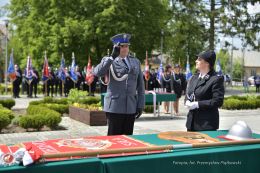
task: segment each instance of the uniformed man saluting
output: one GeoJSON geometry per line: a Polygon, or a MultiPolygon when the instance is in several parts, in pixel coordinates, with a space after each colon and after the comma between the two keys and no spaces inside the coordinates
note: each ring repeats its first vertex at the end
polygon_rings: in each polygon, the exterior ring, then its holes
{"type": "Polygon", "coordinates": [[[222,75],[218,75],[214,70],[214,66],[216,58],[215,51],[208,51],[200,53],[197,57],[196,64],[196,69],[200,72],[191,77],[187,87],[186,96],[186,101],[185,105],[188,107],[189,111],[187,119],[186,126],[188,131],[218,130],[219,126],[219,115],[218,108],[223,105],[224,95],[224,79],[222,75]]]}
{"type": "Polygon", "coordinates": [[[141,116],[145,101],[144,92],[146,91],[144,90],[143,75],[141,70],[140,61],[136,58],[129,55],[129,40],[131,36],[128,34],[119,34],[112,37],[111,40],[114,45],[113,50],[111,56],[104,57],[101,62],[94,69],[94,75],[101,77],[107,74],[109,75],[109,80],[107,88],[107,92],[104,101],[104,110],[106,114],[108,121],[108,135],[119,135],[123,134],[128,135],[133,135],[134,121],[141,116]]]}

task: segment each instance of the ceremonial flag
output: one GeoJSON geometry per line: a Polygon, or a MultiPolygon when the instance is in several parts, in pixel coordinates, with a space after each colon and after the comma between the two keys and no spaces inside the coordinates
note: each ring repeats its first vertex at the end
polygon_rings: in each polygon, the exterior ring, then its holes
{"type": "Polygon", "coordinates": [[[65,81],[66,77],[65,66],[65,60],[63,55],[62,53],[62,57],[60,66],[58,74],[58,78],[59,78],[63,81],[65,81]]]}
{"type": "Polygon", "coordinates": [[[49,71],[48,60],[46,55],[46,51],[45,53],[45,56],[43,68],[43,73],[42,78],[43,82],[46,82],[49,78],[49,71]]]}
{"type": "Polygon", "coordinates": [[[94,76],[92,72],[92,68],[91,59],[89,56],[88,60],[88,64],[86,68],[86,75],[85,79],[88,85],[90,86],[91,84],[94,80],[94,76]]]}
{"type": "Polygon", "coordinates": [[[149,66],[148,59],[148,53],[146,50],[146,54],[145,67],[144,76],[146,81],[148,81],[150,78],[149,66]]]}
{"type": "Polygon", "coordinates": [[[162,63],[161,63],[157,73],[157,79],[159,83],[161,82],[161,78],[163,74],[163,67],[162,63]]]}
{"type": "Polygon", "coordinates": [[[55,139],[43,141],[39,141],[25,142],[18,145],[10,145],[0,144],[1,157],[0,160],[0,167],[18,165],[22,165],[26,166],[43,161],[51,162],[58,161],[66,160],[77,159],[85,157],[93,157],[93,153],[100,158],[129,156],[134,155],[140,155],[147,154],[147,150],[149,149],[149,153],[160,153],[166,151],[166,149],[151,149],[151,147],[156,147],[149,143],[141,141],[125,135],[118,135],[114,136],[98,136],[86,137],[67,139],[55,139]],[[137,152],[131,151],[132,150],[140,149],[141,148],[145,149],[137,152]],[[124,150],[121,152],[114,152],[117,150],[124,150]],[[77,153],[80,155],[70,155],[73,153],[77,153]],[[81,156],[82,153],[85,156],[81,156]],[[104,152],[100,154],[100,152],[104,152]]]}
{"type": "Polygon", "coordinates": [[[33,76],[32,61],[30,57],[31,56],[28,56],[27,61],[27,63],[25,73],[25,77],[28,83],[30,84],[32,80],[33,76]]]}
{"type": "Polygon", "coordinates": [[[219,58],[216,64],[216,72],[220,75],[222,75],[222,71],[220,61],[220,60],[219,58]]]}
{"type": "Polygon", "coordinates": [[[76,83],[78,79],[78,77],[76,73],[76,67],[75,60],[74,51],[72,54],[72,62],[70,70],[70,76],[74,83],[76,83]]]}
{"type": "Polygon", "coordinates": [[[12,52],[10,56],[9,66],[8,67],[8,72],[7,70],[8,74],[8,75],[12,82],[13,81],[16,79],[16,73],[14,68],[13,57],[13,49],[12,52]]]}
{"type": "Polygon", "coordinates": [[[186,69],[186,80],[189,80],[191,78],[192,74],[190,69],[190,65],[188,61],[187,60],[186,69]]]}

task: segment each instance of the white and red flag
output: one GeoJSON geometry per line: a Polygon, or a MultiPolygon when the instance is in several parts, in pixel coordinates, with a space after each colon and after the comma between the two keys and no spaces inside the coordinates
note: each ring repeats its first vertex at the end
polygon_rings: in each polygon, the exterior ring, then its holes
{"type": "Polygon", "coordinates": [[[88,64],[86,68],[86,75],[85,79],[88,85],[90,86],[91,84],[94,80],[94,76],[92,72],[93,68],[92,70],[91,58],[89,56],[88,60],[88,64]]]}
{"type": "Polygon", "coordinates": [[[148,57],[148,53],[146,50],[146,56],[145,65],[144,76],[146,81],[148,81],[150,78],[149,66],[148,57]]]}

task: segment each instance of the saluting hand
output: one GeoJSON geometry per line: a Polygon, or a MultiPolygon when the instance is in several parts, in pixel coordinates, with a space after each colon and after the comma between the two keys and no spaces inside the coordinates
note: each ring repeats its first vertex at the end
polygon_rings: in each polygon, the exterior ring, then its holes
{"type": "Polygon", "coordinates": [[[113,46],[112,54],[111,55],[113,59],[117,58],[119,56],[120,52],[120,47],[118,42],[117,44],[113,46]]]}

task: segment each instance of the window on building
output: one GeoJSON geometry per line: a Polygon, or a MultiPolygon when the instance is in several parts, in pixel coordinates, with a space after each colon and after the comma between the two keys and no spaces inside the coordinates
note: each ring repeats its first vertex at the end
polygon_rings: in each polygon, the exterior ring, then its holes
{"type": "Polygon", "coordinates": [[[251,76],[255,76],[256,74],[256,69],[251,69],[251,76]]]}

